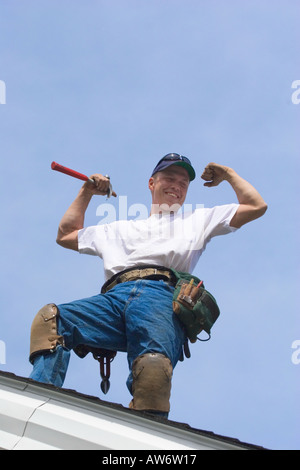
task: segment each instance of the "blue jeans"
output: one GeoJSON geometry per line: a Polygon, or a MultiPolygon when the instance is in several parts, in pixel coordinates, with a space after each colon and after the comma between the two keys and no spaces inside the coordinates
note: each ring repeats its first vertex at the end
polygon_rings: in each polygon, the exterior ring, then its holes
{"type": "Polygon", "coordinates": [[[59,346],[55,352],[35,357],[31,378],[40,382],[53,384],[59,388],[63,385],[69,362],[71,350],[80,344],[92,347],[127,352],[128,363],[130,372],[127,382],[128,389],[132,394],[132,364],[135,358],[145,353],[154,352],[163,354],[169,358],[174,368],[180,358],[185,337],[184,332],[172,309],[172,301],[174,288],[161,280],[139,280],[119,284],[105,294],[101,294],[88,298],[59,305],[58,334],[64,337],[65,347],[59,346]]]}

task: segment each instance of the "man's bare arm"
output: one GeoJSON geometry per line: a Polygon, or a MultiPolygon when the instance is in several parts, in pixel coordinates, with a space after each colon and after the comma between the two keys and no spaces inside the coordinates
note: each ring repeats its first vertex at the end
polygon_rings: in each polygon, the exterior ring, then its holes
{"type": "Polygon", "coordinates": [[[59,225],[56,242],[65,248],[78,251],[78,231],[84,227],[84,223],[85,213],[93,195],[106,195],[110,184],[109,180],[101,174],[95,174],[90,177],[95,181],[95,184],[88,182],[85,183],[80,190],[78,195],[64,215],[59,225]]]}
{"type": "Polygon", "coordinates": [[[201,177],[207,182],[203,184],[209,187],[216,186],[225,180],[230,183],[236,194],[240,205],[237,211],[229,224],[233,227],[239,228],[243,225],[262,216],[267,211],[267,204],[259,193],[251,184],[241,177],[231,168],[211,162],[205,169],[201,177]]]}

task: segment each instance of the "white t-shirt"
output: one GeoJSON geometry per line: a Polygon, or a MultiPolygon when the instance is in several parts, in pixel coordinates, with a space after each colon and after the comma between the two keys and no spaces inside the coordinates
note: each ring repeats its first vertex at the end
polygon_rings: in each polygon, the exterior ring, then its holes
{"type": "Polygon", "coordinates": [[[229,225],[231,220],[239,206],[238,203],[207,208],[200,208],[188,213],[166,214],[155,214],[143,220],[121,220],[106,224],[92,226],[79,230],[78,239],[80,253],[98,256],[103,259],[105,275],[106,279],[123,270],[140,265],[157,265],[175,269],[179,271],[192,272],[207,244],[212,237],[229,233],[237,230],[229,225]]]}

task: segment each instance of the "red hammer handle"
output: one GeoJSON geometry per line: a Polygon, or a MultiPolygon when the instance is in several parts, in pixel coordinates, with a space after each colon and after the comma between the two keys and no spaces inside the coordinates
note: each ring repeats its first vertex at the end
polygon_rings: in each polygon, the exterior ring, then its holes
{"type": "Polygon", "coordinates": [[[69,168],[63,166],[55,162],[52,162],[51,166],[52,170],[55,170],[63,173],[76,178],[84,181],[88,181],[93,182],[93,180],[92,180],[85,175],[78,172],[69,168]]]}

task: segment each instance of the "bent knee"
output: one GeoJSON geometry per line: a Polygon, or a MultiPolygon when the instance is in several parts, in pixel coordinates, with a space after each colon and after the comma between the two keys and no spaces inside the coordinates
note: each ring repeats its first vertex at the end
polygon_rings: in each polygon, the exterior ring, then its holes
{"type": "Polygon", "coordinates": [[[172,381],[173,368],[170,360],[162,354],[158,353],[147,353],[136,358],[132,365],[133,383],[132,389],[133,395],[133,399],[130,405],[131,408],[141,410],[169,412],[170,408],[171,381],[172,381]]]}

